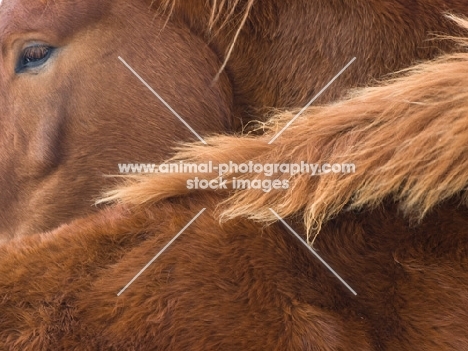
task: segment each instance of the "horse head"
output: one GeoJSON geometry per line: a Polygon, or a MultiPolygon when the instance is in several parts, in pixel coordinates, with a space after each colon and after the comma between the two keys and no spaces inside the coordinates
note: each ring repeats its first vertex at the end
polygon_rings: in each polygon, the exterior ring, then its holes
{"type": "Polygon", "coordinates": [[[221,62],[211,49],[198,37],[189,31],[157,18],[143,1],[65,1],[6,0],[0,6],[0,231],[8,235],[48,230],[74,217],[92,210],[93,200],[108,181],[102,175],[119,173],[118,164],[133,162],[157,162],[170,153],[173,142],[197,138],[124,64],[123,60],[168,103],[197,134],[226,131],[231,128],[230,115],[232,95],[227,78],[222,74],[218,81],[212,82],[221,62]]]}

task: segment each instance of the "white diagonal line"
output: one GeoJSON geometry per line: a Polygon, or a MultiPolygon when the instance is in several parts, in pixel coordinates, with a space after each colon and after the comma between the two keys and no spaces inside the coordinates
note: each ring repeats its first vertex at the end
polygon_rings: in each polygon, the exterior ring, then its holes
{"type": "Polygon", "coordinates": [[[357,295],[357,293],[331,268],[323,258],[317,254],[315,250],[310,247],[302,238],[302,237],[297,234],[276,212],[273,209],[269,208],[270,210],[291,232],[292,233],[299,239],[301,243],[305,245],[309,250],[311,252],[324,264],[326,268],[330,271],[355,295],[357,295]]]}
{"type": "Polygon", "coordinates": [[[305,107],[301,109],[299,113],[295,116],[283,127],[281,131],[274,136],[268,143],[268,144],[272,144],[293,122],[315,101],[339,76],[355,61],[356,57],[353,57],[348,63],[336,76],[332,78],[326,86],[317,94],[313,97],[305,107]]]}
{"type": "Polygon", "coordinates": [[[194,222],[206,209],[207,208],[203,208],[189,223],[180,230],[178,234],[173,237],[156,255],[141,269],[139,273],[135,275],[132,279],[116,296],[120,296],[138,277],[157,259],[175,240],[194,222]]]}
{"type": "Polygon", "coordinates": [[[141,81],[162,103],[184,124],[202,143],[207,144],[205,140],[202,138],[200,136],[181,116],[161,97],[139,74],[121,57],[119,56],[119,60],[141,81]]]}

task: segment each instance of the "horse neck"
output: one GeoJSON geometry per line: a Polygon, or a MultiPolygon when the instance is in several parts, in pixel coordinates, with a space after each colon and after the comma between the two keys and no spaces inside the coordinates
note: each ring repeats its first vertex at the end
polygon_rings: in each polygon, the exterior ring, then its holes
{"type": "Polygon", "coordinates": [[[451,51],[452,45],[442,41],[425,44],[431,33],[461,34],[461,29],[443,16],[443,12],[450,10],[455,13],[468,14],[468,3],[462,1],[428,0],[410,7],[397,0],[384,3],[378,1],[356,0],[347,5],[337,0],[306,0],[291,2],[276,0],[261,3],[247,0],[222,0],[212,1],[212,5],[206,5],[206,0],[165,0],[167,8],[171,8],[171,20],[179,21],[207,40],[223,61],[227,60],[226,70],[233,83],[237,114],[259,118],[259,109],[266,107],[280,107],[287,108],[302,107],[330,81],[354,56],[357,61],[325,91],[317,102],[327,102],[342,96],[347,89],[368,84],[373,79],[408,66],[419,60],[431,58],[439,54],[441,49],[451,51]],[[248,18],[242,22],[250,4],[248,18]],[[233,42],[234,46],[231,54],[227,57],[233,42]],[[239,34],[236,39],[237,30],[241,27],[239,34]]]}

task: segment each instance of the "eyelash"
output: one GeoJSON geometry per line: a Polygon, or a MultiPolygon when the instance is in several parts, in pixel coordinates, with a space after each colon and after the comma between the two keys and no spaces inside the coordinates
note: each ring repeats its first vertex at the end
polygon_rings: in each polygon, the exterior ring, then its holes
{"type": "Polygon", "coordinates": [[[39,44],[37,45],[29,46],[24,49],[19,59],[16,69],[16,73],[20,73],[28,69],[35,68],[40,66],[46,62],[50,57],[54,49],[53,47],[46,45],[39,44]]]}

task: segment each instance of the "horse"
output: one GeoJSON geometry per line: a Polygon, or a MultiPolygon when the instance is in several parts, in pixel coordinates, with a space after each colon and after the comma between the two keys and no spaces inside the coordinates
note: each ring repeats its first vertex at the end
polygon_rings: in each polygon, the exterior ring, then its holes
{"type": "Polygon", "coordinates": [[[150,91],[119,59],[120,57],[146,82],[198,133],[207,134],[232,130],[232,91],[225,73],[213,84],[212,79],[221,64],[216,54],[198,37],[187,30],[153,17],[144,1],[56,1],[6,0],[0,6],[0,30],[3,53],[0,64],[0,113],[2,117],[0,124],[0,233],[6,237],[50,230],[74,218],[95,211],[92,205],[95,199],[109,181],[104,175],[118,173],[118,163],[160,161],[171,152],[171,143],[195,138],[194,134],[165,106],[150,91]]]}
{"type": "Polygon", "coordinates": [[[263,4],[251,0],[195,1],[173,0],[143,1],[89,1],[5,0],[0,5],[0,40],[2,47],[0,74],[0,232],[3,238],[50,230],[96,210],[92,205],[104,187],[110,186],[110,180],[102,175],[118,173],[117,164],[158,162],[170,154],[175,141],[193,140],[194,134],[118,60],[119,56],[177,112],[195,132],[205,135],[217,132],[235,133],[240,131],[253,120],[266,120],[270,108],[298,108],[309,102],[354,55],[357,62],[343,73],[316,101],[322,103],[338,98],[347,88],[367,84],[374,79],[422,60],[453,49],[452,44],[432,38],[433,34],[457,35],[464,31],[443,16],[443,12],[468,13],[466,1],[418,0],[408,4],[397,1],[297,1],[292,5],[276,0],[263,4]]]}
{"type": "Polygon", "coordinates": [[[323,103],[332,101],[342,96],[349,88],[367,85],[374,80],[423,60],[434,57],[455,48],[450,42],[436,40],[438,34],[466,35],[465,31],[446,18],[443,13],[467,15],[468,5],[464,0],[415,0],[409,3],[403,0],[311,0],[297,0],[292,3],[279,0],[264,2],[252,0],[153,0],[153,7],[168,15],[173,20],[189,26],[192,30],[206,37],[215,51],[220,53],[234,87],[235,113],[241,121],[252,114],[256,119],[262,119],[258,112],[268,112],[270,107],[291,108],[302,107],[326,85],[329,81],[352,57],[356,57],[356,63],[342,74],[331,89],[325,91],[317,101],[323,103]]]}
{"type": "MultiPolygon", "coordinates": [[[[206,138],[207,144],[186,142],[168,163],[212,163],[212,169],[170,174],[165,172],[128,179],[125,185],[107,193],[103,200],[114,204],[50,232],[13,239],[0,247],[0,348],[7,350],[289,350],[463,350],[468,348],[466,303],[468,284],[468,143],[468,38],[459,38],[459,51],[418,65],[372,87],[354,90],[346,97],[332,104],[309,108],[296,118],[297,110],[281,110],[254,135],[222,135],[206,138]],[[246,172],[234,167],[221,175],[232,184],[238,179],[287,181],[287,187],[274,189],[240,188],[192,189],[187,183],[196,176],[218,181],[221,164],[251,162],[258,164],[291,164],[301,162],[322,164],[320,176],[297,172],[246,172]],[[354,172],[325,172],[325,163],[338,164],[354,162],[354,172]],[[313,249],[306,243],[314,234],[313,249]]],[[[463,28],[468,29],[468,20],[455,19],[463,28]]]]}

